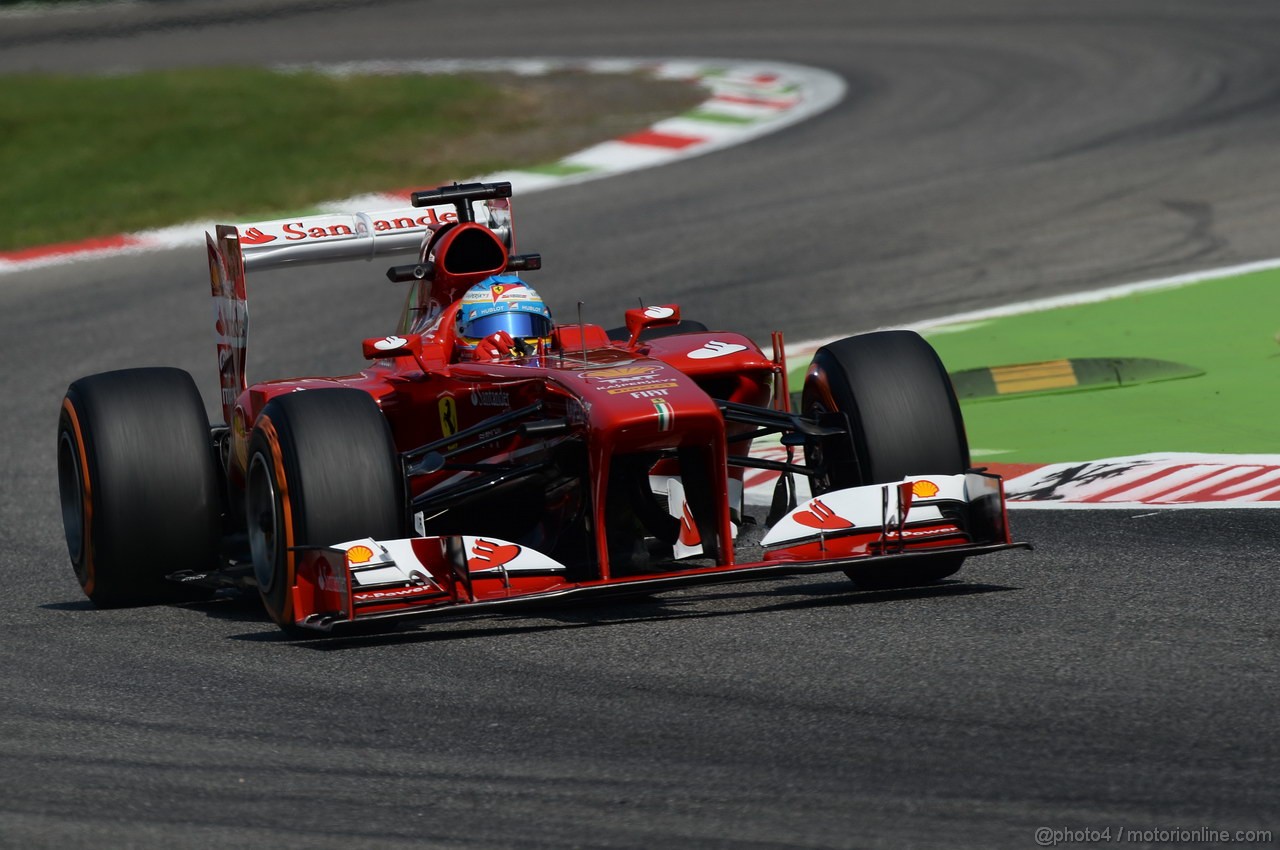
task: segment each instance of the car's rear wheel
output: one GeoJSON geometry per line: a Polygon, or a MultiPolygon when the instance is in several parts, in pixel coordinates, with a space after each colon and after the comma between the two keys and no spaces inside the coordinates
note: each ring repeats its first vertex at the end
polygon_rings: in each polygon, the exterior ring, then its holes
{"type": "Polygon", "coordinates": [[[187,372],[170,368],[140,368],[103,373],[82,378],[69,385],[59,417],[57,452],[59,490],[64,532],[73,569],[85,594],[98,607],[141,605],[187,597],[191,594],[164,577],[178,571],[204,571],[215,568],[221,528],[222,506],[208,419],[198,390],[187,372]]]}
{"type": "MultiPolygon", "coordinates": [[[[804,383],[801,411],[812,414],[839,410],[849,418],[852,441],[845,451],[833,450],[834,456],[809,458],[816,465],[825,466],[827,472],[811,480],[815,495],[832,489],[897,481],[911,474],[961,474],[969,468],[969,450],[958,402],[946,371],[933,348],[919,335],[910,331],[884,331],[853,336],[822,347],[815,354],[804,383]]],[[[850,578],[863,587],[908,586],[936,581],[958,572],[964,560],[961,556],[948,555],[897,564],[873,565],[846,571],[850,578]]]]}
{"type": "Polygon", "coordinates": [[[247,525],[255,576],[264,605],[273,620],[290,631],[295,625],[291,593],[299,554],[293,547],[332,545],[364,537],[387,540],[404,537],[407,522],[401,469],[389,427],[372,397],[356,389],[318,389],[284,395],[269,402],[255,424],[249,447],[245,500],[247,525]]]}

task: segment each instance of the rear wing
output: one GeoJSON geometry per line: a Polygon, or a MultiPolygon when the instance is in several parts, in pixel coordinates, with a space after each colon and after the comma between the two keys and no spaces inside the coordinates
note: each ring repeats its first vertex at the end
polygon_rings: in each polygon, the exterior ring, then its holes
{"type": "MultiPolygon", "coordinates": [[[[283,266],[352,259],[363,259],[419,252],[427,235],[459,218],[451,204],[423,208],[408,207],[381,211],[327,214],[323,213],[238,226],[239,244],[246,270],[275,268],[283,266]]],[[[473,219],[495,232],[510,252],[513,247],[514,237],[509,198],[495,198],[473,202],[473,219]]]]}
{"type": "Polygon", "coordinates": [[[491,229],[509,252],[514,248],[514,232],[509,196],[510,184],[467,184],[458,188],[470,195],[460,204],[451,196],[458,193],[450,190],[416,193],[414,200],[440,203],[367,212],[307,214],[284,219],[240,225],[217,225],[214,234],[206,234],[211,290],[215,305],[215,333],[220,381],[220,400],[225,423],[231,425],[235,401],[247,387],[245,364],[248,324],[246,272],[250,270],[421,253],[436,231],[458,220],[470,200],[470,219],[491,229]],[[489,196],[472,200],[478,193],[489,196]]]}

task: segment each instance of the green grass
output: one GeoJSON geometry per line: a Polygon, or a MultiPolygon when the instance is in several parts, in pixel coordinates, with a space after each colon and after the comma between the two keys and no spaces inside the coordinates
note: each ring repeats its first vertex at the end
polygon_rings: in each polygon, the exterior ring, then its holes
{"type": "MultiPolygon", "coordinates": [[[[1272,270],[1100,302],[934,330],[925,333],[950,371],[1055,360],[1063,358],[1114,357],[1154,358],[1187,364],[1205,370],[1202,376],[1129,386],[972,400],[961,403],[975,462],[1044,463],[1088,460],[1163,451],[1275,454],[1280,447],[1280,270],[1272,270]]],[[[792,389],[801,389],[806,363],[792,368],[792,389]]]]}
{"type": "Polygon", "coordinates": [[[434,77],[417,75],[335,78],[313,73],[285,74],[265,70],[221,68],[87,78],[27,75],[4,76],[0,95],[0,251],[222,216],[255,217],[366,192],[435,185],[509,167],[546,164],[578,149],[688,108],[702,98],[690,86],[580,74],[528,79],[499,75],[434,77]],[[613,96],[621,85],[628,97],[613,96]],[[652,94],[635,96],[636,87],[652,94]]]}
{"type": "Polygon", "coordinates": [[[1159,451],[1274,453],[1280,450],[1280,368],[1280,271],[1267,271],[1108,301],[995,320],[962,331],[927,334],[949,370],[1042,361],[1071,357],[1148,357],[1184,363],[1206,370],[1200,377],[1090,391],[972,401],[962,405],[975,460],[1007,462],[1045,462],[1086,460],[1159,451]]]}

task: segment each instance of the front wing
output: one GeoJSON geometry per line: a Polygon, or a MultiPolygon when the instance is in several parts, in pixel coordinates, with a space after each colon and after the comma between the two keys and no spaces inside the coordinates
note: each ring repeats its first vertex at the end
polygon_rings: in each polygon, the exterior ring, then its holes
{"type": "Polygon", "coordinates": [[[761,541],[762,555],[746,564],[666,561],[646,573],[586,581],[571,581],[568,567],[529,547],[495,538],[464,535],[379,541],[367,538],[327,547],[301,547],[292,590],[295,625],[324,632],[345,624],[466,612],[621,592],[648,592],[721,582],[758,580],[791,575],[844,570],[872,564],[901,564],[941,556],[973,556],[1028,545],[1013,542],[1009,535],[1001,480],[996,476],[972,472],[953,476],[912,476],[900,482],[832,491],[804,502],[773,523],[761,541]]]}

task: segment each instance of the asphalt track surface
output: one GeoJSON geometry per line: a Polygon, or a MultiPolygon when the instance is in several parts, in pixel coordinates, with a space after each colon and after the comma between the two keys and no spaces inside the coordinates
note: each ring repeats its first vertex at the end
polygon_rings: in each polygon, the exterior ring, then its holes
{"type": "MultiPolygon", "coordinates": [[[[1280,829],[1275,515],[1268,511],[1018,513],[1014,530],[1038,548],[971,561],[955,582],[915,591],[858,593],[836,576],[688,591],[636,602],[431,625],[381,637],[294,643],[277,634],[252,606],[233,602],[100,613],[83,602],[67,565],[57,510],[53,442],[57,407],[67,382],[90,371],[163,362],[192,370],[211,404],[215,397],[202,250],[184,250],[13,275],[0,282],[0,395],[5,405],[0,527],[0,573],[6,593],[0,676],[0,843],[6,847],[956,847],[1035,847],[1035,829],[1280,829]]],[[[608,321],[635,295],[682,302],[687,316],[760,335],[777,326],[798,340],[1276,255],[1280,218],[1280,9],[1270,2],[886,2],[565,2],[231,3],[173,2],[44,19],[0,18],[0,70],[96,70],[276,61],[459,56],[590,55],[769,58],[830,68],[847,77],[851,93],[835,110],[776,135],[701,159],[516,201],[521,245],[546,257],[538,285],[562,316],[581,297],[589,320],[608,321]]],[[[355,265],[250,278],[254,328],[250,365],[258,374],[329,373],[358,364],[357,339],[389,329],[401,298],[373,266],[355,265]]]]}

